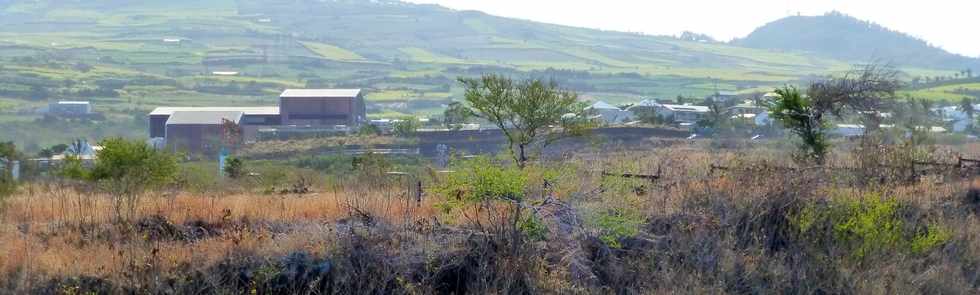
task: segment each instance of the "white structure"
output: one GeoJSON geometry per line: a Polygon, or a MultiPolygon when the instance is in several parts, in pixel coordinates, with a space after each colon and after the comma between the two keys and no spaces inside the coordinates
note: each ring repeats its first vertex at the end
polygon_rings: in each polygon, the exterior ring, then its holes
{"type": "Polygon", "coordinates": [[[769,112],[763,112],[758,114],[757,114],[754,119],[755,125],[760,127],[769,126],[775,122],[771,119],[769,112]]]}
{"type": "Polygon", "coordinates": [[[92,109],[90,101],[58,101],[50,103],[48,110],[50,114],[59,115],[66,115],[70,116],[87,115],[92,113],[92,109]]]}
{"type": "Polygon", "coordinates": [[[585,109],[587,111],[597,116],[607,124],[622,124],[633,120],[634,116],[632,112],[624,110],[602,101],[598,101],[585,109]]]}
{"type": "Polygon", "coordinates": [[[635,114],[642,112],[647,112],[652,111],[662,118],[670,119],[677,123],[696,123],[704,118],[711,111],[709,107],[705,106],[665,104],[656,103],[658,102],[651,100],[643,100],[627,110],[635,114]]]}
{"type": "MultiPolygon", "coordinates": [[[[971,125],[975,125],[974,122],[975,118],[971,119],[968,115],[957,106],[945,106],[947,107],[935,108],[931,111],[938,114],[943,122],[952,127],[952,132],[965,132],[971,125]]],[[[980,104],[974,105],[974,109],[980,110],[980,104]]]]}

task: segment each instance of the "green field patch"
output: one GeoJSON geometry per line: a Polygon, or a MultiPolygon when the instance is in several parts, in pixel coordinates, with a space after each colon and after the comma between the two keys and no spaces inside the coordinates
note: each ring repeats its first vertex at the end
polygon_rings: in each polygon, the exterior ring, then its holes
{"type": "Polygon", "coordinates": [[[337,61],[350,62],[370,62],[367,59],[352,51],[332,45],[323,43],[313,42],[301,42],[307,49],[324,58],[337,61]]]}
{"type": "Polygon", "coordinates": [[[374,102],[383,102],[404,101],[413,99],[418,97],[418,93],[414,91],[404,90],[385,90],[381,91],[369,92],[366,96],[366,100],[374,102]]]}
{"type": "Polygon", "coordinates": [[[635,63],[626,62],[619,60],[614,59],[593,51],[586,48],[570,48],[563,50],[564,53],[581,58],[590,60],[610,66],[616,67],[629,68],[633,68],[637,66],[635,63]]]}
{"type": "Polygon", "coordinates": [[[399,51],[409,56],[413,61],[423,63],[453,64],[463,64],[468,63],[461,59],[439,54],[417,47],[409,47],[405,48],[400,48],[399,51]]]}

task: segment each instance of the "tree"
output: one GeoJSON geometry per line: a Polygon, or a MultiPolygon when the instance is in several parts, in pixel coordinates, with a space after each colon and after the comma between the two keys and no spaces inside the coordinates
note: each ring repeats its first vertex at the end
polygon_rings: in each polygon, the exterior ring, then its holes
{"type": "Polygon", "coordinates": [[[818,115],[831,114],[839,118],[849,113],[858,114],[864,122],[866,135],[876,131],[882,123],[881,113],[892,108],[897,100],[897,91],[905,86],[898,78],[901,73],[888,65],[869,64],[840,76],[811,84],[807,91],[807,95],[818,115]]]}
{"type": "Polygon", "coordinates": [[[139,140],[129,140],[121,138],[110,138],[101,142],[103,148],[97,152],[95,165],[87,175],[89,180],[97,183],[114,196],[114,207],[118,217],[122,217],[123,209],[129,209],[129,213],[133,213],[138,198],[145,190],[161,187],[174,181],[178,168],[178,164],[175,156],[156,150],[139,140]]]}
{"type": "Polygon", "coordinates": [[[779,122],[802,140],[800,147],[801,152],[798,159],[819,164],[823,164],[827,152],[830,146],[827,140],[825,123],[823,117],[822,112],[816,109],[811,99],[803,96],[797,88],[788,86],[775,91],[778,95],[768,107],[773,118],[779,122]]]}
{"type": "Polygon", "coordinates": [[[451,102],[444,113],[444,123],[446,127],[455,130],[460,130],[460,124],[464,124],[469,122],[470,118],[474,116],[471,110],[464,104],[460,102],[451,102]]]}
{"type": "Polygon", "coordinates": [[[584,105],[578,101],[577,93],[562,89],[554,82],[545,82],[536,79],[532,79],[516,82],[509,78],[493,74],[487,74],[479,78],[458,78],[465,89],[465,100],[474,114],[493,123],[500,128],[508,140],[510,154],[519,167],[524,168],[529,160],[529,150],[533,144],[539,144],[543,148],[558,138],[565,136],[578,135],[590,126],[583,115],[584,105]]]}
{"type": "Polygon", "coordinates": [[[420,122],[417,118],[411,117],[393,123],[393,132],[396,136],[403,137],[410,137],[415,135],[417,131],[421,126],[420,122]]]}
{"type": "Polygon", "coordinates": [[[968,97],[963,97],[965,98],[962,98],[959,104],[958,109],[967,115],[968,118],[972,120],[974,117],[976,110],[974,106],[974,100],[968,97]]]}

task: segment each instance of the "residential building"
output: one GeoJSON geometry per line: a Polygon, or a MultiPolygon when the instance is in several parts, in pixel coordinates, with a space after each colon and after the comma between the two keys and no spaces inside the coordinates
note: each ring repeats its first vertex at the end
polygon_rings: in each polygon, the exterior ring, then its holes
{"type": "Polygon", "coordinates": [[[644,113],[654,112],[658,116],[675,123],[696,123],[704,119],[707,114],[710,113],[710,108],[706,106],[685,105],[667,104],[662,104],[652,100],[644,100],[627,109],[631,112],[640,116],[644,113]]]}
{"type": "Polygon", "coordinates": [[[632,112],[624,110],[603,101],[598,101],[586,108],[586,111],[590,113],[607,124],[621,124],[634,120],[634,115],[632,112]]]}

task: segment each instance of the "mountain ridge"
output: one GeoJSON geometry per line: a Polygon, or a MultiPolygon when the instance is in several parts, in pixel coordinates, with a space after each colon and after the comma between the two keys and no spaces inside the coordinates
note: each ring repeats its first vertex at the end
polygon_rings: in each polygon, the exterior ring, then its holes
{"type": "Polygon", "coordinates": [[[827,57],[852,61],[859,60],[872,60],[901,65],[969,69],[980,68],[980,59],[965,56],[949,52],[920,38],[836,11],[817,16],[790,16],[763,25],[745,37],[733,40],[732,45],[754,48],[808,52],[827,57]]]}

